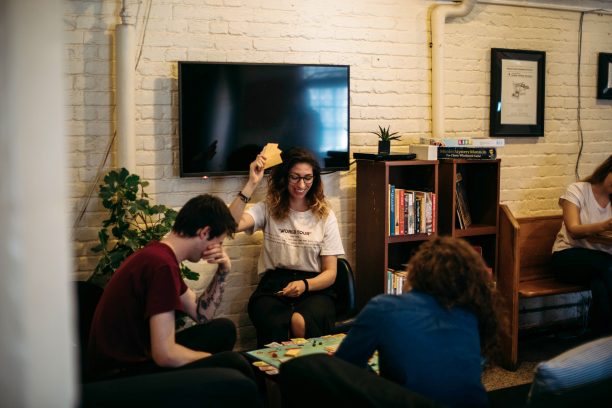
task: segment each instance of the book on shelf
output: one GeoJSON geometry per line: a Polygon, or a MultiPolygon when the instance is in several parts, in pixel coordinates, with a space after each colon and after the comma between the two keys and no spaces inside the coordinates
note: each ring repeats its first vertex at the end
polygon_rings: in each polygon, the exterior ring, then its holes
{"type": "Polygon", "coordinates": [[[468,228],[472,223],[468,201],[467,193],[464,182],[461,172],[456,172],[456,210],[460,228],[463,229],[468,228]]]}
{"type": "Polygon", "coordinates": [[[438,146],[431,144],[414,144],[409,146],[409,151],[416,154],[416,159],[421,160],[437,160],[438,156],[438,146]]]}
{"type": "Polygon", "coordinates": [[[389,203],[390,210],[389,219],[389,227],[390,225],[389,235],[391,236],[395,235],[395,186],[393,185],[389,185],[389,190],[390,194],[389,203]]]}
{"type": "Polygon", "coordinates": [[[406,200],[406,230],[409,235],[415,234],[415,218],[414,195],[414,191],[409,191],[409,190],[405,192],[406,200]]]}
{"type": "Polygon", "coordinates": [[[451,147],[503,147],[505,144],[505,139],[499,138],[478,137],[474,138],[469,137],[449,138],[434,138],[420,137],[420,143],[423,144],[451,147]]]}
{"type": "Polygon", "coordinates": [[[438,146],[438,159],[482,159],[484,160],[495,159],[497,155],[495,147],[450,147],[438,146]]]}

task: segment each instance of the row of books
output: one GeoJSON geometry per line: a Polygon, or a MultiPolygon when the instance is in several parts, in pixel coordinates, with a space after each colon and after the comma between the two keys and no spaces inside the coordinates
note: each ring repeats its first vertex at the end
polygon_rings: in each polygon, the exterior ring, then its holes
{"type": "Polygon", "coordinates": [[[419,144],[410,145],[410,153],[416,153],[416,158],[422,160],[453,159],[484,159],[488,160],[497,158],[497,148],[504,146],[506,140],[498,138],[428,138],[422,137],[419,144]]]}
{"type": "Polygon", "coordinates": [[[437,206],[436,193],[425,191],[411,190],[399,188],[391,184],[388,189],[389,195],[389,205],[387,209],[389,232],[389,236],[420,234],[431,234],[436,232],[437,216],[437,206]]]}
{"type": "Polygon", "coordinates": [[[404,293],[404,285],[407,280],[407,271],[397,271],[388,267],[387,272],[387,277],[386,294],[393,294],[398,295],[404,293]]]}

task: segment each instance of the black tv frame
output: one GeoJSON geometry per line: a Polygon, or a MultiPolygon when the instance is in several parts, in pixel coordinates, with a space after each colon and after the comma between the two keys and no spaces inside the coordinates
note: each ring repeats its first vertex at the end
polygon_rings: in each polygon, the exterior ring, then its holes
{"type": "MultiPolygon", "coordinates": [[[[327,166],[319,160],[322,172],[326,173],[349,170],[350,166],[350,65],[339,64],[291,63],[259,63],[225,62],[193,61],[178,61],[178,82],[179,134],[179,163],[180,177],[185,178],[190,177],[194,177],[236,175],[244,175],[248,174],[248,170],[234,171],[236,170],[216,171],[188,172],[184,170],[183,143],[183,109],[181,101],[182,87],[183,85],[181,80],[182,74],[182,64],[231,65],[258,66],[283,66],[306,67],[316,66],[317,67],[335,67],[346,68],[347,72],[347,121],[346,125],[347,133],[347,148],[346,152],[336,152],[338,154],[346,157],[344,166],[327,166]]],[[[279,146],[284,150],[288,147],[279,146]]],[[[278,142],[275,140],[269,140],[272,142],[278,142]]]]}

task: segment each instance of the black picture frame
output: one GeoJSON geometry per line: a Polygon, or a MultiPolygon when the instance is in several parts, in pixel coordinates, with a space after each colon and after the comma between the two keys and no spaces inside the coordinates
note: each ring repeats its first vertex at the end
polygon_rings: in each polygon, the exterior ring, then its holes
{"type": "Polygon", "coordinates": [[[542,51],[491,48],[490,108],[490,136],[516,136],[531,137],[544,135],[545,67],[546,53],[542,51]]]}
{"type": "Polygon", "coordinates": [[[612,99],[612,53],[599,53],[598,60],[597,95],[597,99],[612,99]]]}

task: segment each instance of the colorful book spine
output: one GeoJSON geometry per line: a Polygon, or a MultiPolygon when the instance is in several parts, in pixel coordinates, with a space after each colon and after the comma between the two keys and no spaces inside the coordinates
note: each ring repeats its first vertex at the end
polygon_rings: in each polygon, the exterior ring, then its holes
{"type": "Polygon", "coordinates": [[[420,137],[420,144],[426,144],[450,147],[503,147],[505,144],[505,139],[499,138],[432,138],[420,137]]]}
{"type": "Polygon", "coordinates": [[[389,230],[389,235],[391,236],[395,235],[395,186],[393,185],[389,185],[390,194],[389,205],[390,209],[389,224],[390,232],[389,230]]]}
{"type": "Polygon", "coordinates": [[[431,194],[432,202],[432,220],[433,218],[432,227],[432,233],[436,233],[437,231],[437,222],[438,218],[437,213],[437,196],[436,194],[432,192],[431,194]]]}
{"type": "Polygon", "coordinates": [[[449,147],[439,146],[438,149],[438,158],[441,159],[495,159],[497,156],[496,152],[496,148],[492,147],[449,147]]]}
{"type": "Polygon", "coordinates": [[[407,224],[407,233],[410,235],[415,234],[415,219],[414,196],[414,191],[407,191],[406,194],[408,217],[407,224]]]}
{"type": "Polygon", "coordinates": [[[404,217],[405,207],[405,193],[404,189],[396,189],[396,195],[398,203],[399,204],[397,214],[399,229],[397,235],[405,235],[405,221],[404,217]]]}

